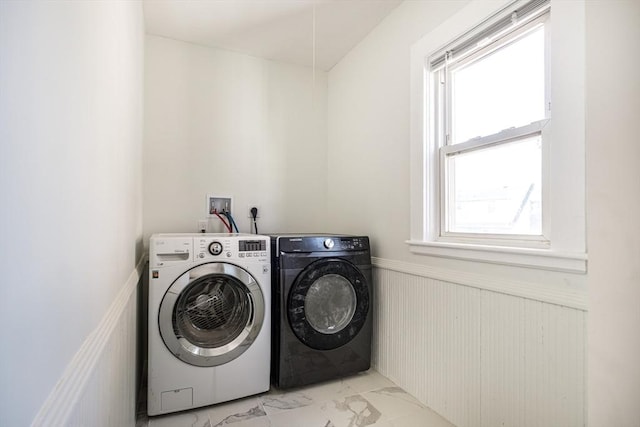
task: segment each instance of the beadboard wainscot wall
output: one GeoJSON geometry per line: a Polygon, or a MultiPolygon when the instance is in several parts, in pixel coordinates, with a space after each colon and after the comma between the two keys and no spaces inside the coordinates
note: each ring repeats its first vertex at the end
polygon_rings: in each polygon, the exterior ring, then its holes
{"type": "Polygon", "coordinates": [[[136,291],[141,287],[142,270],[145,265],[144,257],[125,284],[98,326],[85,341],[67,367],[61,378],[34,420],[31,426],[123,426],[132,425],[136,411],[138,384],[135,379],[140,378],[139,365],[138,309],[140,293],[136,291]]]}
{"type": "Polygon", "coordinates": [[[527,283],[379,258],[373,258],[375,290],[373,364],[377,370],[394,381],[458,427],[501,426],[585,426],[585,375],[586,293],[582,291],[527,283]]]}

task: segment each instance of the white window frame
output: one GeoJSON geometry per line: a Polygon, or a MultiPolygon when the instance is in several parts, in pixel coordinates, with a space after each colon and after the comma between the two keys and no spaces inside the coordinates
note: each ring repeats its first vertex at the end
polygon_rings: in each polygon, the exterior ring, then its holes
{"type": "Polygon", "coordinates": [[[584,1],[551,1],[553,28],[546,37],[551,43],[548,72],[552,75],[546,96],[553,108],[553,118],[546,127],[548,118],[536,125],[543,133],[543,228],[541,237],[490,235],[465,235],[461,233],[445,233],[441,202],[443,192],[442,157],[446,152],[489,142],[491,138],[500,138],[508,135],[494,135],[480,141],[458,144],[443,149],[432,109],[434,97],[431,84],[430,59],[440,54],[454,40],[463,40],[470,30],[482,31],[528,2],[527,0],[492,2],[475,0],[413,46],[411,52],[411,237],[407,242],[412,253],[458,259],[571,272],[586,272],[585,222],[584,109],[584,1]]]}
{"type": "MultiPolygon", "coordinates": [[[[428,100],[435,122],[433,137],[439,152],[438,172],[440,199],[438,216],[440,225],[439,240],[453,242],[463,242],[488,245],[518,246],[544,248],[549,247],[547,203],[542,202],[542,235],[526,235],[448,232],[448,210],[451,200],[451,195],[448,190],[450,176],[446,165],[447,155],[467,152],[501,144],[528,136],[540,135],[542,139],[543,160],[541,167],[543,200],[548,191],[549,182],[546,173],[548,169],[545,153],[550,143],[550,135],[545,128],[550,119],[549,68],[549,57],[545,58],[545,116],[542,120],[516,128],[506,129],[494,134],[450,145],[452,107],[451,102],[441,102],[450,99],[452,91],[449,68],[459,68],[474,60],[511,43],[521,35],[538,26],[545,25],[545,35],[550,33],[549,6],[548,2],[545,8],[540,8],[532,15],[518,24],[516,28],[510,28],[495,35],[493,42],[482,46],[433,70],[429,70],[429,83],[433,89],[433,95],[428,100]],[[447,82],[441,85],[439,81],[447,82]]],[[[545,55],[548,56],[549,48],[549,37],[545,37],[545,55]]]]}

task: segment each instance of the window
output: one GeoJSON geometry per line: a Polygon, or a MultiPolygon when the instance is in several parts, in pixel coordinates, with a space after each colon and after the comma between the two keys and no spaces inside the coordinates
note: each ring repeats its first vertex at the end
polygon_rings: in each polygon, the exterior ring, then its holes
{"type": "Polygon", "coordinates": [[[412,80],[411,239],[407,242],[415,253],[486,262],[577,272],[586,271],[584,203],[584,62],[584,14],[580,2],[560,2],[552,7],[553,0],[518,0],[507,3],[496,12],[488,2],[474,1],[412,47],[412,80]],[[474,21],[482,15],[489,17],[480,23],[474,21]]]}
{"type": "Polygon", "coordinates": [[[548,143],[544,128],[550,118],[549,102],[546,89],[549,85],[546,58],[547,43],[545,37],[549,26],[548,4],[543,4],[519,19],[516,12],[490,32],[481,31],[471,37],[472,43],[468,41],[450,46],[430,59],[431,111],[439,157],[440,213],[440,236],[470,239],[501,239],[503,244],[525,240],[545,243],[543,194],[546,190],[543,180],[543,147],[548,143]]]}

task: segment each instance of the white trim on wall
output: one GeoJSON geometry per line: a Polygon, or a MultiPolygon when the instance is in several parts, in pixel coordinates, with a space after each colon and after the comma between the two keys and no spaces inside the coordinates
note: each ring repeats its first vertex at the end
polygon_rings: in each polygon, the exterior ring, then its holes
{"type": "Polygon", "coordinates": [[[505,294],[587,311],[587,294],[586,289],[580,290],[559,287],[555,285],[519,280],[513,280],[496,277],[485,273],[460,271],[420,264],[409,263],[395,260],[372,257],[372,264],[376,267],[394,271],[437,280],[454,284],[477,288],[505,294]]]}
{"type": "Polygon", "coordinates": [[[410,245],[413,253],[454,259],[469,260],[495,264],[542,269],[553,271],[586,274],[588,255],[583,252],[568,252],[556,251],[534,248],[524,248],[500,246],[491,246],[471,244],[464,244],[452,242],[410,241],[405,242],[410,245]]]}
{"type": "MultiPolygon", "coordinates": [[[[73,418],[76,407],[95,372],[99,367],[99,362],[113,335],[119,331],[118,325],[123,317],[140,280],[146,259],[142,257],[138,264],[94,331],[89,335],[71,361],[34,419],[31,426],[60,426],[69,424],[69,420],[73,418]]],[[[126,391],[118,391],[118,395],[130,396],[126,391]]],[[[127,361],[133,363],[132,367],[135,367],[135,360],[127,361]]],[[[131,404],[135,406],[135,402],[125,402],[125,404],[131,404]]],[[[110,394],[115,390],[109,390],[110,394]]]]}

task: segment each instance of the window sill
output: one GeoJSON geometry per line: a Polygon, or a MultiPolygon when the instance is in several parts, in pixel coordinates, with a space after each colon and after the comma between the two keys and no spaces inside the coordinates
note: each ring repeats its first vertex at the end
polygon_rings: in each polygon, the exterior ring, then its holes
{"type": "Polygon", "coordinates": [[[411,252],[417,254],[479,262],[564,272],[579,273],[586,273],[587,265],[587,253],[562,252],[546,249],[518,248],[512,247],[483,245],[463,243],[433,242],[410,240],[405,242],[409,245],[411,252]]]}

